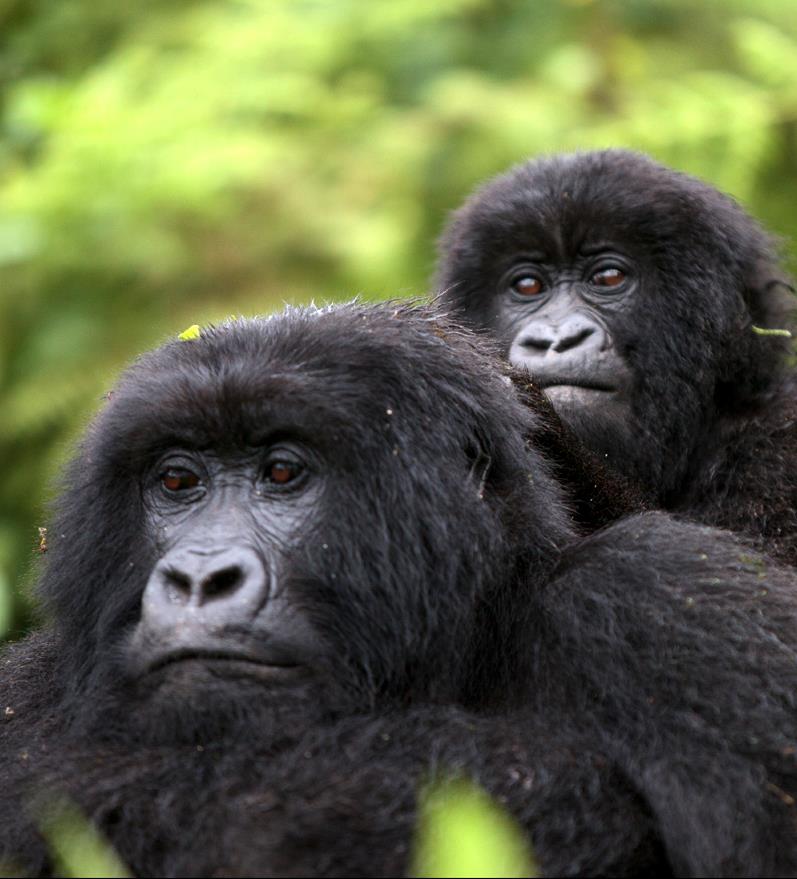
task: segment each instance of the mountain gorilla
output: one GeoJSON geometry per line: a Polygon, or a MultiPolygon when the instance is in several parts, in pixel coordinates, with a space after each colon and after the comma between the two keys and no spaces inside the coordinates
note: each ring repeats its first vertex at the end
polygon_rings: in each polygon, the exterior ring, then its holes
{"type": "Polygon", "coordinates": [[[700,181],[668,169],[639,154],[610,150],[540,159],[520,166],[482,187],[455,214],[442,238],[437,280],[444,301],[471,325],[491,329],[511,362],[528,371],[575,434],[615,470],[636,481],[646,490],[652,504],[760,538],[770,553],[797,564],[797,400],[788,339],[757,331],[787,326],[787,283],[768,235],[730,199],[700,181]]]}
{"type": "Polygon", "coordinates": [[[429,776],[451,771],[474,778],[505,803],[530,836],[544,870],[552,875],[656,873],[779,875],[797,872],[797,588],[794,572],[775,567],[726,533],[652,513],[629,517],[584,539],[571,531],[565,498],[542,456],[526,443],[537,416],[521,401],[499,360],[473,335],[422,307],[354,305],[231,323],[144,356],[129,370],[90,429],[65,478],[39,591],[49,623],[0,659],[0,863],[33,876],[57,872],[38,829],[46,813],[66,797],[96,824],[136,875],[381,876],[409,872],[417,788],[429,776]]]}

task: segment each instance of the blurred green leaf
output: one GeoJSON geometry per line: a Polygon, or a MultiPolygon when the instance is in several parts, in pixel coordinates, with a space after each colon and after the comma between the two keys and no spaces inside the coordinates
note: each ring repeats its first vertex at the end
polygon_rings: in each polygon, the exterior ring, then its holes
{"type": "Polygon", "coordinates": [[[42,823],[42,832],[50,848],[57,874],[67,877],[82,877],[88,879],[95,877],[108,877],[108,879],[126,879],[131,875],[121,862],[112,849],[91,824],[75,807],[62,800],[57,806],[51,807],[42,823]]]}
{"type": "Polygon", "coordinates": [[[421,877],[525,877],[534,877],[539,875],[531,852],[520,829],[490,797],[474,784],[463,779],[435,783],[427,788],[422,797],[412,874],[421,877]]]}

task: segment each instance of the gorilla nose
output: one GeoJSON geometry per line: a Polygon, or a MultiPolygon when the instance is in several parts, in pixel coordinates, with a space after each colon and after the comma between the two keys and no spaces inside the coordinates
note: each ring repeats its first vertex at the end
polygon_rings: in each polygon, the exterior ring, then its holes
{"type": "Polygon", "coordinates": [[[256,615],[267,599],[268,581],[263,563],[253,551],[245,548],[226,549],[218,552],[190,548],[171,552],[159,561],[149,578],[142,600],[142,615],[160,626],[192,621],[210,627],[247,623],[256,615]]]}
{"type": "Polygon", "coordinates": [[[525,350],[529,354],[546,354],[550,351],[561,354],[582,346],[599,347],[602,340],[598,324],[578,314],[558,325],[543,321],[532,321],[527,324],[514,344],[525,350]]]}

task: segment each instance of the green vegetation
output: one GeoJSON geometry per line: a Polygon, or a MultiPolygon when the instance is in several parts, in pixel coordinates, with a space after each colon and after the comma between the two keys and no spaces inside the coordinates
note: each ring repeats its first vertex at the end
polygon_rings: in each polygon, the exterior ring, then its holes
{"type": "Polygon", "coordinates": [[[58,875],[66,877],[82,877],[88,879],[95,877],[106,877],[106,879],[125,879],[131,874],[121,863],[113,850],[94,828],[74,806],[63,801],[56,807],[50,806],[43,822],[42,831],[47,840],[58,875]]]}
{"type": "Polygon", "coordinates": [[[474,877],[532,877],[540,875],[522,833],[505,813],[486,794],[473,784],[462,780],[439,783],[428,788],[423,798],[416,842],[415,859],[412,875],[422,877],[461,877],[467,879],[474,877]]]}
{"type": "MultiPolygon", "coordinates": [[[[429,785],[422,794],[419,822],[413,856],[412,875],[420,877],[535,877],[539,874],[532,855],[519,828],[488,795],[472,783],[460,778],[429,785]]],[[[67,877],[104,877],[124,879],[131,875],[111,847],[75,806],[64,800],[48,806],[41,822],[42,832],[47,841],[58,874],[67,877]]],[[[0,876],[16,874],[13,868],[0,864],[0,876]]]]}
{"type": "Polygon", "coordinates": [[[46,493],[70,445],[122,364],[143,349],[191,324],[277,308],[286,300],[423,295],[433,263],[433,243],[446,215],[477,182],[534,153],[604,145],[632,145],[732,192],[787,240],[797,225],[797,6],[789,0],[581,0],[538,2],[519,0],[147,0],[132,4],[101,0],[0,0],[0,635],[18,634],[28,620],[20,593],[36,559],[46,493]]]}
{"type": "Polygon", "coordinates": [[[766,329],[753,325],[752,328],[753,333],[764,336],[780,336],[789,338],[793,337],[791,331],[784,329],[766,329]]]}

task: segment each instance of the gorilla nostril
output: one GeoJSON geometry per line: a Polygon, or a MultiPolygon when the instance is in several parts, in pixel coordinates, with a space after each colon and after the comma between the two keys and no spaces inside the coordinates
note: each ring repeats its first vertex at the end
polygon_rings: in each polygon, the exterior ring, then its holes
{"type": "Polygon", "coordinates": [[[564,333],[556,342],[552,347],[554,351],[561,352],[578,346],[586,339],[594,333],[594,327],[588,326],[584,326],[573,332],[564,333]]]}
{"type": "Polygon", "coordinates": [[[240,565],[231,565],[220,570],[212,572],[200,583],[200,603],[224,597],[236,591],[245,581],[244,573],[240,565]]]}
{"type": "Polygon", "coordinates": [[[190,599],[192,588],[192,582],[189,576],[175,568],[170,567],[163,570],[162,575],[167,594],[172,601],[179,602],[186,602],[190,599]]]}
{"type": "Polygon", "coordinates": [[[540,335],[529,334],[522,339],[520,343],[525,348],[538,350],[541,351],[547,351],[555,340],[553,338],[540,335]]]}

